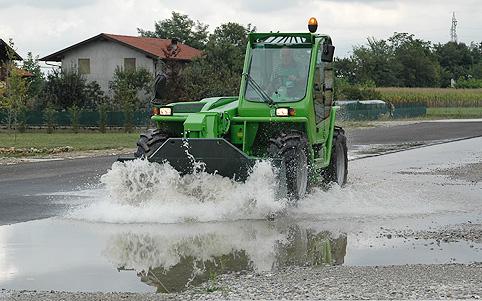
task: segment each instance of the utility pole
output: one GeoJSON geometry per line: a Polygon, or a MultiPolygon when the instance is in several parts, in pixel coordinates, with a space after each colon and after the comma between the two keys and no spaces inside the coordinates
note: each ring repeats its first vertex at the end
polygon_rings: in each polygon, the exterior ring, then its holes
{"type": "Polygon", "coordinates": [[[457,43],[457,34],[456,30],[458,21],[457,20],[455,16],[455,12],[453,12],[452,23],[450,33],[451,38],[451,42],[457,43]]]}

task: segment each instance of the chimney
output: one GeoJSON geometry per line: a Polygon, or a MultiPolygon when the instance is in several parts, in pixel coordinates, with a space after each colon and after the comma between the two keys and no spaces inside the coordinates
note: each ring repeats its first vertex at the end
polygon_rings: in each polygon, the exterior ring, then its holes
{"type": "Polygon", "coordinates": [[[177,50],[177,46],[178,40],[177,38],[171,38],[171,43],[169,47],[169,50],[174,51],[176,51],[177,50]]]}

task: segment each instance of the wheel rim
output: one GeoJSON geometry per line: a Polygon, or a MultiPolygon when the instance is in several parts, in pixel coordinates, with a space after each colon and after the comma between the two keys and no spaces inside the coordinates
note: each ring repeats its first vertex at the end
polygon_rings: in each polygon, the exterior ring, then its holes
{"type": "Polygon", "coordinates": [[[336,148],[336,178],[337,182],[341,187],[344,183],[345,175],[345,154],[341,145],[338,144],[336,148]]]}
{"type": "Polygon", "coordinates": [[[298,168],[297,177],[296,181],[298,189],[298,197],[303,197],[305,194],[307,189],[308,173],[307,158],[305,153],[301,151],[298,157],[298,168]]]}

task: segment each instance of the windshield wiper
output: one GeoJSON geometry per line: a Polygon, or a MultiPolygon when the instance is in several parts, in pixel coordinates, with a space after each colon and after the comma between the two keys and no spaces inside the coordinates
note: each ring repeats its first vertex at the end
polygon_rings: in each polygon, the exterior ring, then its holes
{"type": "Polygon", "coordinates": [[[261,97],[263,101],[270,105],[271,106],[275,104],[274,100],[259,86],[259,84],[247,73],[242,74],[247,78],[248,82],[261,97]]]}

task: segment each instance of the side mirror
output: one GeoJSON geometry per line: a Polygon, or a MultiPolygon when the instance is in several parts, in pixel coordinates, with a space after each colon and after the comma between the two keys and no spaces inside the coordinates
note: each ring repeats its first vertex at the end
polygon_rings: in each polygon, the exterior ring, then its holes
{"type": "Polygon", "coordinates": [[[155,94],[154,98],[151,102],[155,104],[161,104],[165,101],[166,95],[167,76],[163,73],[161,73],[156,76],[154,87],[154,94],[155,94]]]}
{"type": "Polygon", "coordinates": [[[321,57],[321,61],[326,62],[332,62],[333,60],[335,48],[335,46],[327,44],[323,44],[322,52],[321,57]]]}

